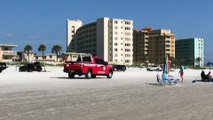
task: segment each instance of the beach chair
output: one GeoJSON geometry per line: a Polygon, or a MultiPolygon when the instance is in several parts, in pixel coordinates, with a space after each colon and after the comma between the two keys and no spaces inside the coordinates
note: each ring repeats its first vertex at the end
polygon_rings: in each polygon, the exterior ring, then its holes
{"type": "Polygon", "coordinates": [[[156,75],[157,79],[157,82],[161,85],[165,85],[166,84],[164,80],[161,78],[159,74],[156,75]]]}
{"type": "Polygon", "coordinates": [[[157,82],[161,85],[174,85],[178,83],[180,83],[180,79],[174,79],[173,76],[168,76],[168,78],[166,78],[162,79],[159,74],[156,75],[157,79],[157,82]]]}

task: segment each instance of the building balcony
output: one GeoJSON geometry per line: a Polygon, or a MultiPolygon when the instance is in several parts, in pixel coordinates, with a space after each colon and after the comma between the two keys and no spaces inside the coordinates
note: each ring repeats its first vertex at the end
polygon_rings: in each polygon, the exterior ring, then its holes
{"type": "Polygon", "coordinates": [[[144,38],[149,38],[149,36],[148,35],[144,35],[144,38]]]}
{"type": "Polygon", "coordinates": [[[6,56],[16,56],[17,54],[17,52],[15,51],[3,51],[3,55],[6,56]]]}
{"type": "Polygon", "coordinates": [[[172,43],[168,42],[165,42],[165,45],[170,45],[172,43]]]}
{"type": "Polygon", "coordinates": [[[146,43],[149,43],[149,40],[148,39],[144,39],[145,44],[146,43]]]}

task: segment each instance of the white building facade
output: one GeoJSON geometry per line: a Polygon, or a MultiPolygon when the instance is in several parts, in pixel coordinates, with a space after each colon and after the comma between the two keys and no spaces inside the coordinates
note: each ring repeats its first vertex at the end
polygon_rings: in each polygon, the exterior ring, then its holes
{"type": "Polygon", "coordinates": [[[5,44],[0,44],[0,62],[11,62],[16,60],[17,52],[12,50],[14,49],[13,48],[17,47],[17,45],[5,44]]]}
{"type": "MultiPolygon", "coordinates": [[[[74,50],[77,52],[81,52],[95,54],[101,57],[105,60],[111,63],[116,64],[132,65],[133,61],[133,22],[132,20],[120,19],[100,18],[95,22],[84,25],[83,25],[77,29],[75,33],[70,32],[69,27],[68,25],[67,28],[67,36],[68,36],[72,36],[74,33],[74,36],[71,41],[68,37],[67,38],[67,44],[72,46],[66,46],[68,47],[67,51],[74,50]]],[[[78,26],[76,25],[71,25],[74,26],[78,26]]],[[[71,24],[75,24],[74,22],[71,24]]]]}
{"type": "Polygon", "coordinates": [[[66,40],[67,38],[66,43],[67,51],[72,51],[72,49],[75,50],[77,49],[77,45],[75,41],[75,34],[78,29],[79,28],[83,25],[82,21],[78,20],[70,20],[68,19],[66,23],[67,23],[66,28],[67,26],[66,31],[66,40]]]}

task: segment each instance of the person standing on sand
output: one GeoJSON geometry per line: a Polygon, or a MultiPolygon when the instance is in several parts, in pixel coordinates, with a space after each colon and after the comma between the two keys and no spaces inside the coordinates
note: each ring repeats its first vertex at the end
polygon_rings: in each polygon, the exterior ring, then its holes
{"type": "Polygon", "coordinates": [[[183,82],[184,69],[184,66],[182,64],[180,67],[180,71],[179,72],[182,82],[183,82]]]}

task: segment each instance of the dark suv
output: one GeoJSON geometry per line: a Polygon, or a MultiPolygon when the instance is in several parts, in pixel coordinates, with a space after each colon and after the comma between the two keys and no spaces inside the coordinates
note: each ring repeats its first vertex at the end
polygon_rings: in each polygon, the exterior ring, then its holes
{"type": "Polygon", "coordinates": [[[113,65],[113,70],[116,71],[126,71],[126,66],[124,65],[113,65]]]}
{"type": "Polygon", "coordinates": [[[6,63],[4,62],[0,62],[0,73],[7,68],[6,63]]]}
{"type": "Polygon", "coordinates": [[[38,72],[42,71],[42,68],[39,62],[34,62],[36,63],[28,63],[20,67],[19,70],[21,72],[28,71],[26,72],[38,71],[38,72]]]}

